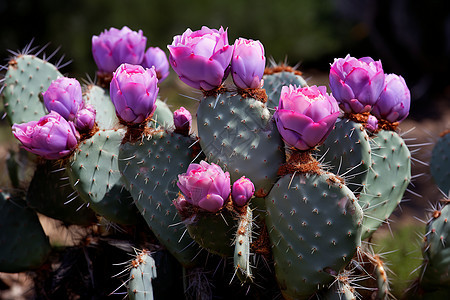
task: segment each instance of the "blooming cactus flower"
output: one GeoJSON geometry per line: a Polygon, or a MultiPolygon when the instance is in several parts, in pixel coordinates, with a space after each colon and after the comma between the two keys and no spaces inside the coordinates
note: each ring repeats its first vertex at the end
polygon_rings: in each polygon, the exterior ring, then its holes
{"type": "Polygon", "coordinates": [[[145,52],[147,39],[143,35],[142,29],[137,32],[132,30],[125,25],[121,30],[114,28],[110,28],[110,30],[106,30],[98,36],[92,36],[92,51],[95,62],[100,71],[111,73],[117,69],[122,63],[139,64],[142,62],[145,52]]]}
{"type": "Polygon", "coordinates": [[[230,181],[230,176],[228,172],[224,172],[219,166],[213,163],[209,164],[205,161],[201,161],[200,164],[190,164],[186,173],[178,175],[178,180],[177,184],[187,201],[193,205],[211,212],[216,212],[221,209],[231,192],[230,181]]]}
{"type": "Polygon", "coordinates": [[[243,206],[253,197],[255,190],[254,184],[253,184],[251,180],[244,176],[239,179],[233,183],[232,190],[232,199],[234,203],[238,206],[243,206]]]}
{"type": "Polygon", "coordinates": [[[152,115],[156,108],[156,104],[155,104],[159,89],[157,85],[158,81],[155,68],[145,69],[139,65],[122,64],[114,73],[110,86],[110,96],[116,110],[117,115],[124,121],[130,123],[140,123],[144,121],[150,116],[152,115]]]}
{"type": "Polygon", "coordinates": [[[393,74],[388,74],[385,78],[385,84],[383,89],[380,95],[379,99],[373,108],[372,112],[377,118],[386,120],[390,122],[401,122],[408,116],[409,112],[411,99],[410,92],[403,77],[393,74]]]}
{"type": "Polygon", "coordinates": [[[79,110],[76,116],[74,123],[75,127],[80,131],[87,131],[91,130],[94,126],[95,123],[96,111],[93,106],[89,104],[85,104],[83,108],[79,110]]]}
{"type": "Polygon", "coordinates": [[[333,127],[339,114],[339,107],[334,97],[327,94],[325,86],[314,86],[299,88],[291,85],[282,87],[279,105],[274,114],[277,127],[284,141],[288,144],[300,150],[309,150],[324,141],[333,127]]]}
{"type": "Polygon", "coordinates": [[[74,124],[70,121],[66,121],[61,115],[54,111],[52,111],[38,121],[32,121],[21,124],[14,124],[12,128],[14,136],[20,141],[25,149],[46,159],[50,160],[63,158],[72,152],[78,144],[79,134],[76,130],[74,124]]]}
{"type": "Polygon", "coordinates": [[[180,107],[180,108],[174,111],[174,126],[175,124],[176,131],[181,132],[189,133],[190,128],[192,123],[192,118],[191,114],[188,110],[183,107],[180,107]]]}
{"type": "Polygon", "coordinates": [[[74,120],[79,109],[83,106],[82,91],[80,83],[76,79],[63,77],[53,80],[47,90],[42,94],[45,105],[48,111],[55,111],[57,112],[68,121],[72,121],[74,120]]]}
{"type": "Polygon", "coordinates": [[[194,32],[188,29],[181,35],[175,36],[171,45],[167,45],[170,53],[169,60],[172,67],[182,81],[193,88],[207,90],[211,90],[220,86],[225,78],[227,70],[231,60],[233,49],[228,43],[227,31],[221,27],[219,30],[213,29],[203,26],[202,29],[194,32]]]}
{"type": "Polygon", "coordinates": [[[233,54],[231,62],[231,72],[233,80],[237,87],[244,89],[251,88],[259,88],[262,84],[262,77],[264,74],[266,60],[264,54],[264,48],[261,42],[241,38],[235,41],[233,54]]]}
{"type": "Polygon", "coordinates": [[[365,57],[357,59],[348,55],[344,58],[336,59],[331,66],[329,75],[330,87],[333,95],[339,103],[341,108],[347,113],[358,113],[369,112],[378,99],[384,85],[384,70],[383,72],[381,61],[375,61],[369,57],[365,57]]]}
{"type": "Polygon", "coordinates": [[[169,74],[169,63],[166,55],[164,51],[158,47],[149,47],[145,53],[144,58],[141,65],[145,68],[150,68],[154,65],[158,78],[158,82],[162,82],[169,74]]]}

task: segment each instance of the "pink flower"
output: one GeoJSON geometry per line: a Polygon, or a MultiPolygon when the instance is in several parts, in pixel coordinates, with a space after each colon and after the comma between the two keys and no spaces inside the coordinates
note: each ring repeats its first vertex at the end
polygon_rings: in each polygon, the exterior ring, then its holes
{"type": "Polygon", "coordinates": [[[192,116],[190,112],[186,109],[184,107],[180,107],[180,108],[174,111],[174,119],[175,131],[183,134],[188,135],[191,127],[192,121],[192,116]]]}
{"type": "Polygon", "coordinates": [[[88,131],[92,129],[94,127],[96,115],[96,111],[93,106],[89,104],[85,104],[83,108],[79,110],[74,121],[75,127],[80,131],[88,131]]]}
{"type": "Polygon", "coordinates": [[[154,66],[156,71],[159,83],[166,79],[169,74],[169,63],[166,55],[164,51],[158,47],[149,47],[145,53],[144,58],[141,65],[145,68],[150,68],[154,66]]]}
{"type": "Polygon", "coordinates": [[[234,203],[238,206],[243,206],[253,197],[255,190],[254,184],[253,184],[251,180],[244,176],[239,179],[233,183],[232,190],[232,199],[234,203]]]}
{"type": "Polygon", "coordinates": [[[67,121],[60,115],[56,112],[52,111],[38,121],[31,121],[27,123],[19,124],[14,124],[12,128],[14,136],[20,141],[25,149],[30,152],[50,160],[63,158],[68,155],[74,150],[78,143],[79,135],[71,121],[67,121]]]}
{"type": "Polygon", "coordinates": [[[157,85],[158,81],[154,66],[150,69],[145,69],[139,65],[121,64],[114,74],[110,86],[110,96],[116,110],[117,115],[125,122],[134,123],[140,123],[144,121],[150,116],[152,115],[156,108],[156,101],[159,90],[157,85]]]}
{"type": "Polygon", "coordinates": [[[338,102],[341,108],[347,113],[358,113],[369,112],[377,101],[384,85],[384,72],[380,61],[375,61],[369,57],[365,57],[357,59],[348,55],[344,58],[335,59],[331,66],[329,75],[330,87],[333,95],[338,102]]]}
{"type": "Polygon", "coordinates": [[[241,38],[235,41],[233,54],[231,62],[231,72],[233,80],[237,87],[244,89],[251,88],[257,88],[261,87],[262,83],[261,81],[264,74],[266,60],[264,54],[264,46],[258,41],[249,40],[241,38]]]}
{"type": "Polygon", "coordinates": [[[213,29],[203,26],[201,30],[192,32],[191,29],[187,29],[182,35],[175,36],[171,45],[167,45],[170,53],[169,60],[172,67],[182,81],[193,88],[207,90],[215,89],[221,85],[226,76],[226,72],[230,64],[233,48],[228,43],[227,31],[221,27],[219,30],[213,29]]]}
{"type": "Polygon", "coordinates": [[[136,64],[140,64],[143,59],[145,51],[147,38],[143,36],[142,29],[137,32],[132,30],[126,26],[125,26],[120,30],[111,27],[109,31],[106,30],[98,36],[92,36],[92,50],[93,56],[99,70],[101,71],[110,73],[114,71],[123,63],[136,64]]]}
{"type": "Polygon", "coordinates": [[[200,164],[190,164],[186,173],[178,175],[178,180],[177,184],[187,201],[193,205],[211,212],[216,212],[220,210],[229,196],[231,191],[230,184],[230,176],[228,172],[224,172],[219,166],[213,163],[209,164],[205,161],[201,161],[200,164]]]}
{"type": "Polygon", "coordinates": [[[59,79],[53,80],[48,88],[42,95],[44,100],[44,104],[48,111],[55,111],[57,112],[68,121],[72,121],[74,120],[79,109],[83,106],[82,93],[81,85],[77,80],[72,78],[60,77],[59,79]]]}
{"type": "Polygon", "coordinates": [[[291,85],[282,87],[279,105],[274,115],[277,127],[284,141],[288,144],[300,150],[308,150],[323,142],[333,128],[339,113],[339,109],[336,101],[333,96],[327,95],[325,86],[314,86],[298,88],[291,85]]]}
{"type": "Polygon", "coordinates": [[[372,112],[377,118],[386,120],[390,122],[401,122],[408,116],[410,107],[411,97],[410,92],[403,77],[393,74],[388,74],[385,78],[385,84],[383,89],[377,102],[374,106],[372,112]]]}

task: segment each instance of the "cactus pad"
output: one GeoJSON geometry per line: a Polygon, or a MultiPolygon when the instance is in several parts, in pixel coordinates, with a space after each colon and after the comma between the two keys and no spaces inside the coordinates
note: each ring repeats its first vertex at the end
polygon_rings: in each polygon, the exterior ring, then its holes
{"type": "Polygon", "coordinates": [[[188,266],[193,264],[192,260],[197,251],[195,247],[189,247],[193,242],[186,230],[172,202],[177,196],[179,190],[176,184],[179,174],[184,173],[193,159],[193,150],[189,147],[193,144],[192,138],[168,132],[159,132],[143,138],[141,142],[123,144],[120,149],[119,160],[119,167],[126,181],[130,191],[140,212],[153,232],[160,241],[183,265],[188,266]]]}
{"type": "Polygon", "coordinates": [[[11,124],[18,123],[16,124],[32,121],[36,121],[48,113],[39,95],[47,89],[53,80],[63,76],[54,65],[33,55],[19,55],[9,62],[8,70],[5,76],[5,88],[2,93],[4,101],[5,109],[8,119],[11,124]]]}
{"type": "Polygon", "coordinates": [[[157,277],[156,267],[154,259],[151,257],[149,252],[145,250],[137,254],[136,259],[132,261],[131,266],[130,277],[128,285],[128,295],[130,300],[153,300],[153,291],[152,280],[157,277]]]}
{"type": "Polygon", "coordinates": [[[83,97],[84,101],[89,104],[93,106],[96,111],[96,120],[97,126],[101,129],[110,129],[117,128],[117,124],[120,122],[116,115],[115,108],[109,96],[109,92],[98,86],[94,85],[88,85],[84,90],[83,97]]]}
{"type": "Polygon", "coordinates": [[[299,174],[294,176],[286,175],[280,178],[266,198],[267,215],[266,222],[273,251],[277,280],[284,296],[288,299],[305,298],[315,293],[317,289],[329,284],[338,273],[348,264],[360,245],[363,213],[354,194],[331,173],[325,173],[321,175],[299,174]]]}
{"type": "Polygon", "coordinates": [[[371,165],[363,192],[360,193],[359,202],[364,211],[363,231],[362,238],[364,239],[370,236],[381,224],[387,220],[400,202],[411,178],[411,169],[410,152],[402,138],[396,133],[392,131],[380,131],[371,141],[371,165]]]}
{"type": "Polygon", "coordinates": [[[208,161],[220,165],[224,170],[229,172],[231,180],[235,181],[244,175],[254,183],[257,197],[266,196],[277,179],[277,169],[284,161],[283,143],[269,112],[263,103],[252,98],[243,98],[237,94],[226,92],[215,97],[211,96],[202,99],[197,112],[197,121],[201,147],[208,161]]]}
{"type": "Polygon", "coordinates": [[[433,149],[430,164],[430,170],[432,175],[435,182],[444,194],[449,195],[450,191],[450,137],[450,133],[445,134],[438,140],[433,149]]]}

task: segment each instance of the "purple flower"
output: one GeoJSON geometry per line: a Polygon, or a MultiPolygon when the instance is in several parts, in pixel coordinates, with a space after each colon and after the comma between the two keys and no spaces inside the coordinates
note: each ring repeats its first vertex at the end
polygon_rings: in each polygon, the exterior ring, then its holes
{"type": "Polygon", "coordinates": [[[192,118],[191,114],[188,110],[183,107],[180,107],[180,108],[174,111],[174,123],[176,132],[184,133],[188,134],[192,123],[192,118]]]}
{"type": "Polygon", "coordinates": [[[357,59],[348,55],[344,58],[336,59],[331,66],[329,75],[330,87],[333,95],[339,103],[340,107],[347,113],[358,113],[369,112],[377,101],[384,85],[384,70],[383,72],[381,61],[375,61],[369,57],[365,57],[357,59]]]}
{"type": "Polygon", "coordinates": [[[385,84],[378,101],[373,108],[372,112],[377,118],[386,120],[390,122],[401,122],[408,116],[409,112],[411,99],[410,92],[402,76],[400,76],[393,74],[388,74],[385,78],[385,84]]]}
{"type": "Polygon", "coordinates": [[[232,199],[234,203],[238,206],[243,206],[253,197],[255,190],[254,184],[253,184],[251,180],[244,176],[239,179],[233,183],[232,190],[232,199]]]}
{"type": "Polygon", "coordinates": [[[169,63],[165,52],[161,49],[157,47],[149,47],[145,53],[144,58],[141,65],[145,68],[150,68],[154,65],[158,78],[158,82],[162,82],[169,74],[169,63]]]}
{"type": "Polygon", "coordinates": [[[277,127],[284,141],[288,144],[300,150],[308,150],[313,148],[324,141],[332,129],[339,114],[339,107],[334,97],[327,94],[325,86],[314,86],[299,88],[291,85],[282,87],[279,105],[274,114],[277,127]]]}
{"type": "Polygon", "coordinates": [[[19,124],[14,124],[12,128],[14,136],[21,142],[24,148],[28,151],[50,160],[63,158],[68,155],[74,150],[78,143],[79,135],[71,121],[67,121],[60,115],[56,112],[52,111],[38,121],[31,121],[27,123],[19,124]]]}
{"type": "Polygon", "coordinates": [[[366,128],[369,132],[373,132],[377,130],[378,128],[378,119],[374,116],[369,114],[366,126],[366,128]]]}
{"type": "Polygon", "coordinates": [[[231,71],[233,80],[236,86],[243,89],[252,88],[252,89],[261,87],[262,83],[261,81],[264,74],[265,64],[266,62],[264,54],[264,48],[261,42],[241,38],[235,41],[233,54],[231,62],[231,71]]]}
{"type": "Polygon", "coordinates": [[[225,78],[225,74],[230,63],[233,49],[228,43],[227,31],[221,27],[219,30],[213,29],[203,26],[201,30],[192,32],[191,29],[187,29],[182,35],[175,36],[171,45],[167,45],[170,53],[169,60],[172,67],[182,81],[193,88],[207,90],[211,90],[220,86],[225,78]]]}
{"type": "Polygon", "coordinates": [[[101,71],[110,73],[114,71],[123,63],[136,64],[140,64],[143,59],[146,47],[146,43],[147,39],[143,35],[142,29],[136,32],[125,26],[120,30],[111,27],[109,31],[106,30],[98,36],[92,36],[92,50],[93,56],[99,70],[101,71]]]}
{"type": "Polygon", "coordinates": [[[178,180],[177,184],[187,201],[193,205],[211,212],[216,212],[220,210],[231,193],[230,182],[230,176],[228,172],[224,172],[219,166],[213,163],[209,164],[205,161],[201,161],[200,164],[190,164],[186,173],[178,175],[178,180]]]}
{"type": "Polygon", "coordinates": [[[130,123],[140,123],[144,121],[150,116],[152,115],[156,108],[156,104],[155,104],[159,89],[157,85],[158,81],[155,68],[145,69],[139,65],[122,64],[114,73],[110,86],[110,96],[116,110],[117,115],[124,121],[130,123]]]}
{"type": "Polygon", "coordinates": [[[55,111],[57,112],[68,121],[73,121],[75,118],[78,111],[83,105],[82,92],[80,84],[76,79],[64,77],[60,77],[59,79],[53,80],[47,90],[42,94],[43,96],[44,104],[48,111],[55,111]]]}
{"type": "Polygon", "coordinates": [[[79,110],[76,116],[74,123],[76,128],[80,131],[87,131],[91,130],[94,126],[95,123],[96,111],[93,106],[89,104],[85,104],[83,108],[79,110]]]}

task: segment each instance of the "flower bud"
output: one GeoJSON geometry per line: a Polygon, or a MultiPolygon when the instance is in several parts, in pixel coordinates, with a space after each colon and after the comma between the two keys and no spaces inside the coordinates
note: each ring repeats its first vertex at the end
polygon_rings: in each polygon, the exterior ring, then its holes
{"type": "Polygon", "coordinates": [[[231,62],[231,71],[233,80],[236,86],[242,89],[252,88],[253,89],[262,87],[262,77],[264,74],[266,60],[264,54],[264,48],[261,42],[241,38],[235,41],[233,54],[231,62]]]}
{"type": "Polygon", "coordinates": [[[243,206],[253,197],[255,190],[255,189],[254,185],[250,179],[246,178],[244,176],[239,179],[233,183],[232,190],[232,199],[234,203],[238,206],[243,206]]]}
{"type": "Polygon", "coordinates": [[[192,118],[191,114],[188,110],[183,107],[181,107],[175,111],[174,112],[174,119],[175,131],[185,135],[188,135],[191,127],[192,122],[192,118]]]}
{"type": "Polygon", "coordinates": [[[338,102],[341,108],[347,113],[358,113],[369,112],[377,101],[383,88],[385,75],[382,66],[381,61],[375,61],[369,57],[365,57],[357,59],[348,55],[344,58],[336,59],[331,66],[329,75],[330,87],[333,95],[338,102]]]}
{"type": "Polygon", "coordinates": [[[30,152],[50,160],[63,158],[71,153],[76,147],[78,143],[79,135],[71,121],[67,121],[60,115],[56,112],[52,111],[38,121],[32,121],[21,124],[15,124],[12,126],[13,134],[22,144],[25,149],[30,152]]]}
{"type": "Polygon", "coordinates": [[[158,80],[154,67],[146,69],[139,65],[122,64],[114,73],[110,86],[110,96],[115,108],[116,112],[120,119],[128,123],[140,123],[144,121],[153,114],[156,108],[156,101],[159,89],[157,85],[158,80]]]}
{"type": "Polygon", "coordinates": [[[377,118],[381,119],[386,120],[392,123],[397,122],[401,122],[408,116],[409,112],[411,99],[410,92],[403,77],[393,74],[388,74],[385,78],[385,84],[383,89],[380,95],[379,99],[373,108],[372,112],[377,118]]]}
{"type": "Polygon", "coordinates": [[[175,36],[171,45],[167,45],[170,53],[169,60],[172,67],[182,81],[193,88],[207,90],[212,90],[220,86],[225,78],[225,74],[230,64],[233,48],[228,43],[227,31],[221,27],[219,30],[213,29],[203,26],[202,29],[192,32],[189,28],[181,35],[175,36]]]}
{"type": "Polygon", "coordinates": [[[219,166],[213,163],[209,164],[205,161],[201,161],[200,164],[190,164],[186,173],[178,175],[178,180],[177,184],[187,201],[193,205],[201,208],[210,212],[216,212],[221,209],[231,193],[230,180],[230,176],[228,172],[224,172],[219,166]]]}
{"type": "Polygon", "coordinates": [[[286,143],[300,150],[308,150],[323,142],[333,128],[339,114],[339,107],[334,97],[327,94],[325,86],[314,86],[299,88],[291,85],[282,87],[279,105],[274,114],[274,118],[279,132],[286,143]]]}
{"type": "Polygon", "coordinates": [[[117,69],[122,63],[139,64],[142,62],[145,52],[147,39],[143,35],[142,29],[136,32],[125,26],[120,30],[111,27],[109,31],[106,30],[98,36],[92,36],[92,50],[93,56],[99,70],[104,72],[111,73],[117,69]]]}
{"type": "Polygon", "coordinates": [[[88,131],[92,129],[94,127],[96,115],[96,111],[93,106],[89,104],[85,104],[83,108],[79,110],[76,116],[74,123],[76,128],[80,131],[88,131]]]}
{"type": "Polygon", "coordinates": [[[370,132],[375,132],[378,128],[378,120],[375,116],[371,115],[369,115],[366,125],[366,129],[370,132]]]}
{"type": "Polygon", "coordinates": [[[153,65],[155,68],[158,80],[159,83],[166,79],[169,74],[169,63],[166,55],[163,50],[158,47],[149,47],[145,53],[144,58],[141,65],[145,68],[151,68],[153,65]]]}
{"type": "Polygon", "coordinates": [[[59,79],[53,80],[47,90],[42,94],[44,102],[44,104],[49,112],[51,111],[55,111],[68,121],[72,121],[74,120],[79,109],[82,107],[83,103],[81,85],[76,79],[64,77],[60,77],[59,79]]]}

